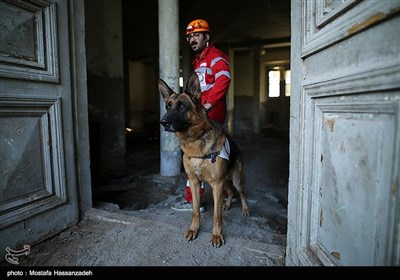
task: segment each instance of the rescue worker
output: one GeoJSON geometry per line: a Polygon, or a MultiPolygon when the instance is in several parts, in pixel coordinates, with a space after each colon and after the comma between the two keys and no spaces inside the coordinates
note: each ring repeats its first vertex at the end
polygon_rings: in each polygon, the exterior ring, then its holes
{"type": "MultiPolygon", "coordinates": [[[[223,127],[225,123],[227,107],[226,98],[231,79],[229,67],[229,57],[215,46],[210,40],[210,28],[208,22],[203,19],[196,19],[189,23],[186,29],[186,38],[191,48],[195,53],[195,57],[192,63],[193,69],[199,77],[201,88],[201,102],[207,111],[210,119],[219,122],[223,127]]],[[[189,181],[187,180],[185,191],[186,191],[185,199],[175,204],[172,208],[177,211],[192,211],[192,198],[189,181]]],[[[201,187],[200,192],[202,198],[205,190],[204,182],[201,182],[201,187]]],[[[200,212],[204,212],[205,208],[202,203],[200,207],[200,212]]],[[[237,197],[234,197],[232,202],[238,202],[237,197]]],[[[228,195],[224,189],[224,195],[228,195]]]]}

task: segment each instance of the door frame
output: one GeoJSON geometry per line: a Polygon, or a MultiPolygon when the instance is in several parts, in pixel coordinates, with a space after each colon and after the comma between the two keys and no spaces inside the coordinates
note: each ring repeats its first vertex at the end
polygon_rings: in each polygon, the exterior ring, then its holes
{"type": "Polygon", "coordinates": [[[88,103],[87,81],[86,60],[85,33],[85,5],[84,1],[76,0],[68,1],[69,14],[70,46],[71,70],[71,89],[72,95],[74,130],[74,142],[76,154],[75,159],[77,187],[78,207],[79,216],[82,218],[85,212],[92,207],[92,194],[90,170],[90,157],[89,134],[88,103]]]}

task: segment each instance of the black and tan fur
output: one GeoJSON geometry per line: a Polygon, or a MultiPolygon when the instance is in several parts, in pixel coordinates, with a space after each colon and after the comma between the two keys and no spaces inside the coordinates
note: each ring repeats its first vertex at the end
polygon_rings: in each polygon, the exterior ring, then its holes
{"type": "Polygon", "coordinates": [[[233,187],[226,183],[226,179],[232,179],[234,188],[238,191],[241,201],[243,215],[248,216],[250,212],[248,206],[244,192],[244,182],[245,178],[240,150],[234,142],[230,141],[231,156],[229,161],[218,156],[216,156],[223,146],[227,137],[229,137],[221,126],[216,122],[210,120],[205,109],[201,104],[200,99],[201,90],[197,74],[192,73],[187,83],[186,92],[179,94],[175,93],[164,81],[160,79],[158,84],[160,92],[164,100],[167,112],[162,118],[160,122],[166,131],[175,133],[180,142],[180,147],[183,153],[183,164],[189,180],[193,201],[192,221],[190,227],[184,234],[186,241],[192,241],[197,237],[200,225],[200,185],[201,181],[207,182],[212,187],[212,191],[214,202],[214,216],[213,229],[211,241],[214,247],[219,247],[225,243],[222,231],[222,209],[226,210],[230,208],[232,202],[233,192],[233,187]],[[228,190],[229,196],[225,204],[223,204],[223,190],[224,186],[228,190]]]}

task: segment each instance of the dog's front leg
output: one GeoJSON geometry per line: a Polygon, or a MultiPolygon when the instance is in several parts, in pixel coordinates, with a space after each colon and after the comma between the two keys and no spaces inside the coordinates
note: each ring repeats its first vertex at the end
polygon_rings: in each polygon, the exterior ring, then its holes
{"type": "Polygon", "coordinates": [[[225,243],[223,234],[222,233],[222,216],[223,194],[223,189],[224,181],[223,179],[218,182],[212,186],[213,197],[214,201],[214,209],[213,228],[211,241],[213,246],[215,247],[219,247],[223,244],[225,243]]]}
{"type": "Polygon", "coordinates": [[[197,236],[199,230],[200,224],[200,181],[196,178],[190,178],[189,176],[190,188],[192,196],[192,219],[191,224],[189,228],[185,233],[185,238],[187,241],[191,241],[195,239],[197,236]]]}

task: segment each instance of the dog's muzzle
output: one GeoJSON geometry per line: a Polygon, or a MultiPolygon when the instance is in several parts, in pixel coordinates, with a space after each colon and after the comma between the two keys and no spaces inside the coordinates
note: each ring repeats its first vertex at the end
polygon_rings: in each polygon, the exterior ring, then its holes
{"type": "Polygon", "coordinates": [[[161,119],[160,123],[164,128],[165,131],[170,132],[175,132],[175,130],[172,123],[164,119],[161,119]]]}

